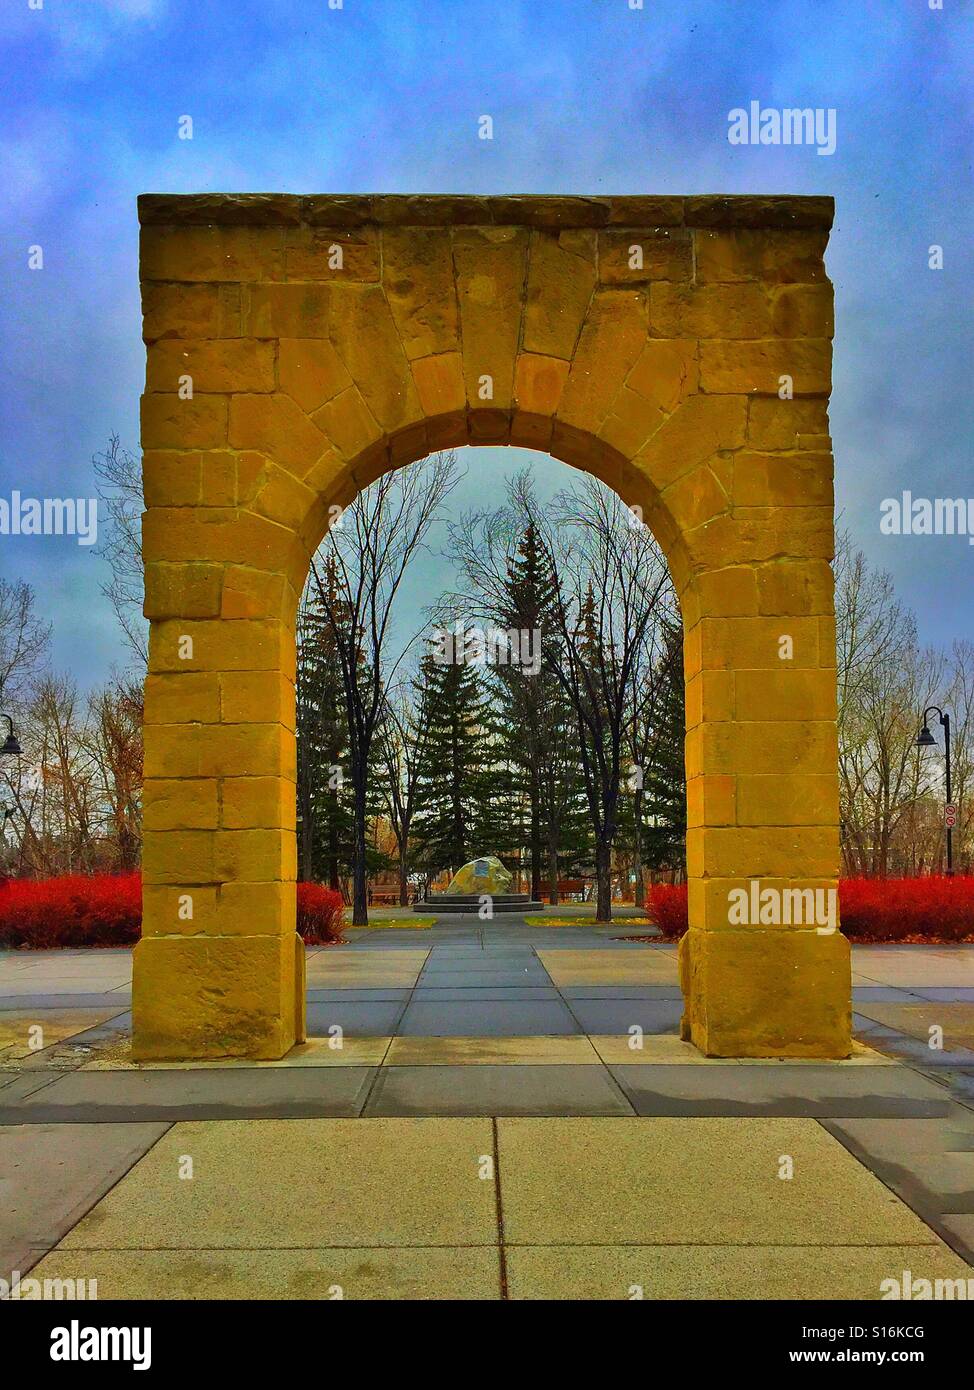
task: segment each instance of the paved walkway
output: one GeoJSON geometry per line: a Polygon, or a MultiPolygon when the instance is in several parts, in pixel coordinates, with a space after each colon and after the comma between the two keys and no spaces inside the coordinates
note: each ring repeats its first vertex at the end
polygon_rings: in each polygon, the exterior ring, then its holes
{"type": "Polygon", "coordinates": [[[442,918],[434,928],[355,931],[348,947],[309,951],[309,1044],[279,1063],[133,1065],[128,1049],[129,952],[0,953],[0,1278],[15,1269],[37,1277],[98,1278],[100,1297],[330,1297],[559,1297],[769,1297],[877,1298],[882,1278],[966,1278],[974,1257],[974,948],[869,947],[854,950],[857,1051],[847,1062],[710,1061],[675,1036],[680,1010],[674,948],[619,940],[639,928],[530,928],[515,920],[482,924],[442,918]]]}

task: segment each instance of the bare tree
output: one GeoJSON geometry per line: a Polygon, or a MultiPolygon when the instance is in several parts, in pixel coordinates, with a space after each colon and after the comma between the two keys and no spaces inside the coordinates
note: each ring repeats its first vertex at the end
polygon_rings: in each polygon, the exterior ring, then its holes
{"type": "Polygon", "coordinates": [[[15,705],[24,698],[46,657],[51,635],[51,626],[36,617],[34,592],[30,585],[22,581],[10,582],[0,577],[0,705],[5,701],[15,705]]]}
{"type": "Polygon", "coordinates": [[[111,867],[126,872],[138,867],[141,848],[141,792],[143,765],[142,725],[143,721],[143,693],[140,684],[115,683],[93,693],[89,700],[90,717],[86,733],[86,743],[91,755],[98,812],[98,833],[111,867]]]}
{"type": "Polygon", "coordinates": [[[414,687],[401,680],[388,695],[377,729],[384,772],[382,791],[397,849],[400,905],[407,906],[409,902],[409,864],[410,834],[417,806],[420,775],[426,756],[429,727],[429,705],[425,700],[413,698],[414,687]]]}
{"type": "Polygon", "coordinates": [[[889,574],[872,569],[845,534],[838,538],[835,566],[839,711],[838,715],[842,850],[845,871],[852,875],[885,876],[898,868],[906,872],[902,842],[904,830],[918,828],[917,806],[931,793],[936,771],[916,747],[919,715],[943,687],[945,671],[944,655],[920,648],[914,616],[897,601],[889,574]]]}
{"type": "Polygon", "coordinates": [[[108,564],[111,577],[101,588],[111,604],[133,657],[139,668],[144,670],[148,663],[148,626],[142,614],[144,599],[144,578],[141,533],[141,517],[145,509],[141,461],[121,446],[118,434],[113,434],[104,453],[93,456],[92,462],[98,482],[99,500],[107,516],[108,524],[104,539],[97,552],[108,564]]]}
{"type": "Polygon", "coordinates": [[[651,534],[611,490],[588,476],[576,488],[556,498],[554,526],[549,529],[547,542],[556,556],[559,579],[557,611],[563,657],[555,669],[576,713],[581,764],[595,846],[598,921],[611,921],[611,860],[617,830],[622,768],[634,671],[645,662],[645,647],[651,640],[654,621],[667,599],[671,584],[666,564],[651,534]]]}
{"type": "Polygon", "coordinates": [[[344,688],[348,715],[351,780],[353,784],[354,824],[353,925],[367,925],[367,776],[373,740],[386,703],[385,695],[414,637],[393,660],[389,659],[390,630],[397,596],[409,561],[421,550],[442,503],[459,479],[455,453],[447,450],[395,473],[388,473],[364,490],[333,524],[319,552],[333,556],[336,584],[325,583],[318,560],[312,562],[310,578],[323,611],[329,616],[344,688]]]}

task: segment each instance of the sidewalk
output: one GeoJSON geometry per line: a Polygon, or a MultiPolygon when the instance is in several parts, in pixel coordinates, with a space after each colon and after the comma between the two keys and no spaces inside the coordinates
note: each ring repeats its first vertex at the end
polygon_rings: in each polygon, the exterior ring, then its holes
{"type": "Polygon", "coordinates": [[[8,1215],[0,1217],[0,1272],[98,1279],[100,1297],[325,1297],[338,1284],[346,1297],[629,1297],[633,1285],[649,1297],[878,1297],[882,1278],[967,1278],[974,1245],[974,948],[870,947],[853,949],[857,1052],[848,1062],[710,1061],[676,1038],[680,1006],[674,948],[613,940],[638,928],[528,928],[516,921],[475,925],[442,919],[434,929],[355,932],[351,946],[309,951],[309,1043],[282,1062],[133,1065],[128,1054],[128,951],[0,954],[0,1170],[8,1215]],[[943,1050],[928,1047],[931,1027],[944,1030],[943,1050]]]}

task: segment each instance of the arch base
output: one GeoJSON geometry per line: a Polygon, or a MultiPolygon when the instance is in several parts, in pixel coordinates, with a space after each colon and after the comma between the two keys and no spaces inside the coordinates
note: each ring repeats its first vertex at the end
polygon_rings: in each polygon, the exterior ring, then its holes
{"type": "Polygon", "coordinates": [[[851,1049],[851,960],[848,940],[838,932],[822,936],[816,931],[749,928],[738,931],[705,931],[691,928],[679,942],[680,982],[685,1004],[680,1033],[706,1055],[716,1057],[781,1057],[837,1059],[849,1056],[851,1049]]]}

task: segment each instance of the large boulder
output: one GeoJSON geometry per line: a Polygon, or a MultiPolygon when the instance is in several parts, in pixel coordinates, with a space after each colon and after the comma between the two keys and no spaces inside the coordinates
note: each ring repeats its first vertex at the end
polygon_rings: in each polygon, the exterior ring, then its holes
{"type": "Polygon", "coordinates": [[[447,895],[462,894],[503,894],[509,891],[512,881],[512,875],[495,855],[478,858],[467,863],[454,876],[447,890],[447,895]]]}

